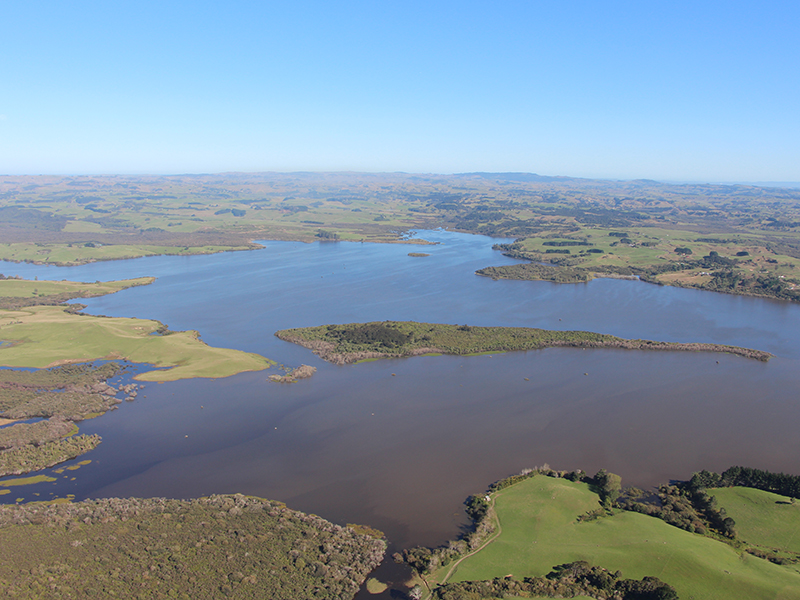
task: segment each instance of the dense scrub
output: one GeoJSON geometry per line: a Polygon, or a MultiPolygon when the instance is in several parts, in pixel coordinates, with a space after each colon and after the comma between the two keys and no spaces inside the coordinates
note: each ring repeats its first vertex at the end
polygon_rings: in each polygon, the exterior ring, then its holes
{"type": "Polygon", "coordinates": [[[74,435],[78,430],[74,422],[104,413],[122,401],[116,396],[121,391],[132,399],[136,394],[137,384],[124,385],[118,390],[107,384],[106,380],[120,372],[121,367],[113,362],[100,365],[69,365],[33,371],[0,369],[0,417],[9,419],[51,418],[31,424],[17,423],[0,429],[0,477],[37,471],[77,457],[95,448],[101,441],[99,436],[74,435]]]}
{"type": "Polygon", "coordinates": [[[800,498],[800,476],[781,473],[775,473],[764,470],[738,466],[732,466],[721,474],[707,471],[703,471],[694,474],[692,478],[688,483],[688,487],[698,490],[710,488],[740,486],[758,489],[775,493],[792,498],[800,498]]]}
{"type": "Polygon", "coordinates": [[[48,442],[64,438],[78,431],[77,427],[70,421],[54,418],[30,424],[22,423],[0,429],[0,450],[30,445],[35,446],[40,446],[48,442]]]}
{"type": "Polygon", "coordinates": [[[107,499],[55,505],[34,504],[0,507],[0,544],[4,551],[4,560],[0,562],[0,595],[9,598],[189,598],[196,600],[227,598],[343,599],[353,597],[367,574],[381,561],[386,546],[384,541],[326,521],[319,517],[289,510],[281,503],[237,495],[186,500],[152,499],[107,499]]]}
{"type": "Polygon", "coordinates": [[[600,600],[677,600],[678,596],[674,588],[655,577],[645,577],[641,580],[623,579],[619,571],[613,573],[605,569],[589,565],[585,560],[559,565],[544,577],[527,577],[520,581],[507,577],[484,581],[471,581],[445,584],[434,589],[433,598],[440,600],[473,600],[510,597],[540,597],[563,598],[579,596],[586,596],[600,600]]]}
{"type": "Polygon", "coordinates": [[[101,438],[97,435],[78,435],[61,440],[57,440],[38,445],[29,445],[10,449],[0,452],[0,476],[25,474],[47,468],[75,458],[90,451],[99,445],[101,438]]]}
{"type": "Polygon", "coordinates": [[[309,348],[326,360],[341,364],[372,358],[411,356],[428,353],[439,353],[460,355],[477,353],[540,349],[551,347],[611,348],[623,349],[725,352],[765,361],[772,357],[769,353],[731,346],[712,344],[687,344],[624,339],[609,335],[580,331],[562,331],[515,327],[487,327],[409,322],[386,321],[358,324],[331,325],[276,331],[276,337],[309,348]]]}
{"type": "Polygon", "coordinates": [[[34,371],[12,370],[0,370],[0,417],[15,419],[58,416],[72,421],[81,420],[88,416],[105,412],[121,401],[116,398],[117,391],[106,383],[107,379],[117,374],[120,370],[120,366],[114,363],[108,363],[99,366],[87,365],[68,365],[34,371]]]}

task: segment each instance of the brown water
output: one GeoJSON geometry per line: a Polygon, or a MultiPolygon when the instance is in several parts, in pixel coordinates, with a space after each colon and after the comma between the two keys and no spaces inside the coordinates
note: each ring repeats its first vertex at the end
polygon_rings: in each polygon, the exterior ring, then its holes
{"type": "MultiPolygon", "coordinates": [[[[268,243],[267,250],[202,257],[162,257],[63,269],[3,264],[4,274],[89,280],[157,275],[157,283],[87,302],[90,313],[158,318],[175,329],[198,329],[207,343],[255,351],[295,367],[302,362],[319,367],[315,377],[290,386],[266,382],[266,373],[251,373],[220,380],[194,380],[148,386],[135,402],[82,425],[82,432],[102,434],[104,442],[88,456],[93,463],[52,483],[25,488],[25,495],[94,497],[131,495],[184,497],[237,491],[271,498],[340,523],[366,523],[386,532],[395,549],[421,544],[436,545],[456,535],[464,523],[462,500],[499,478],[545,462],[558,469],[608,470],[621,474],[625,483],[645,486],[688,477],[698,469],[722,470],[734,464],[800,473],[800,336],[800,305],[661,287],[633,281],[599,280],[583,285],[557,285],[540,282],[496,282],[473,275],[476,268],[511,262],[490,250],[492,239],[440,232],[422,233],[443,243],[425,249],[430,258],[407,257],[414,247],[343,244],[268,243]],[[723,354],[554,349],[476,357],[432,357],[386,361],[339,367],[323,363],[308,351],[275,339],[272,332],[286,327],[383,319],[583,329],[635,338],[726,343],[768,350],[778,355],[767,364],[723,354]]],[[[383,576],[398,576],[387,566],[383,576]]]]}

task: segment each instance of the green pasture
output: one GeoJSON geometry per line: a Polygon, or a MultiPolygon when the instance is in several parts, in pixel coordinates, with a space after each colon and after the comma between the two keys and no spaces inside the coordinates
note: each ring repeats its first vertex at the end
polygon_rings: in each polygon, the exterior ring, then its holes
{"type": "Polygon", "coordinates": [[[94,283],[66,281],[35,281],[16,279],[0,280],[0,297],[24,297],[53,295],[67,293],[88,296],[100,296],[113,293],[131,287],[149,284],[156,280],[152,277],[144,277],[136,279],[94,283]]]}
{"type": "MultiPolygon", "coordinates": [[[[755,600],[800,599],[800,571],[793,567],[779,566],[762,559],[737,551],[725,543],[675,528],[656,518],[632,512],[624,512],[592,521],[576,522],[578,516],[599,507],[599,498],[586,484],[536,475],[495,494],[496,510],[502,531],[487,547],[460,563],[449,581],[484,580],[511,574],[518,579],[528,576],[544,576],[555,565],[581,560],[615,571],[621,570],[623,577],[639,579],[645,576],[655,576],[675,587],[681,598],[755,600]]],[[[437,574],[443,577],[446,569],[437,574]]]]}
{"type": "Polygon", "coordinates": [[[161,255],[180,255],[210,254],[225,251],[250,249],[246,246],[174,246],[110,244],[91,246],[75,243],[61,243],[57,244],[24,242],[0,244],[0,261],[46,263],[58,265],[73,265],[104,260],[116,260],[161,255]]]}
{"type": "Polygon", "coordinates": [[[792,504],[789,498],[757,489],[741,487],[709,489],[708,493],[716,498],[718,503],[736,523],[737,538],[747,543],[789,552],[800,553],[800,503],[792,504]]]}
{"type": "Polygon", "coordinates": [[[67,313],[65,306],[34,306],[16,310],[0,310],[0,340],[13,343],[0,348],[0,365],[11,367],[27,367],[40,368],[72,362],[85,362],[98,359],[125,359],[166,368],[162,371],[153,371],[136,375],[137,379],[145,381],[169,381],[194,377],[224,377],[245,371],[254,371],[268,368],[273,363],[260,355],[229,349],[213,348],[202,342],[195,331],[174,332],[166,335],[153,335],[162,326],[158,321],[141,319],[100,317],[67,313]]]}

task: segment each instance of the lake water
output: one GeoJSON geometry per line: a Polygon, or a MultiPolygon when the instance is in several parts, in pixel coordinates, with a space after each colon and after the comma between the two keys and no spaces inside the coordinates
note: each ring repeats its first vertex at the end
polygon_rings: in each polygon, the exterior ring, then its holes
{"type": "Polygon", "coordinates": [[[577,285],[492,280],[474,275],[476,268],[513,263],[490,247],[499,240],[441,231],[423,231],[418,237],[440,243],[431,246],[266,242],[264,250],[189,257],[156,257],[64,268],[2,263],[4,275],[91,281],[156,275],[155,284],[85,301],[86,313],[159,319],[173,330],[197,329],[208,344],[257,352],[292,367],[304,363],[318,367],[315,377],[288,386],[267,382],[268,371],[221,379],[149,384],[134,402],[80,426],[83,433],[100,433],[104,442],[88,456],[92,464],[57,476],[59,481],[16,489],[4,501],[76,494],[76,498],[137,495],[182,497],[238,492],[271,498],[340,523],[364,523],[385,531],[395,549],[421,544],[436,545],[456,535],[465,522],[462,501],[499,478],[545,462],[558,469],[608,470],[622,475],[624,483],[645,486],[688,477],[699,469],[722,470],[736,464],[800,474],[800,306],[783,302],[655,286],[635,281],[602,279],[577,285]],[[777,355],[768,364],[722,354],[553,349],[475,357],[426,357],[341,366],[326,364],[307,350],[278,340],[273,333],[282,328],[386,319],[589,330],[630,338],[730,344],[767,350],[777,355]],[[408,257],[414,251],[430,253],[429,257],[408,257]]]}

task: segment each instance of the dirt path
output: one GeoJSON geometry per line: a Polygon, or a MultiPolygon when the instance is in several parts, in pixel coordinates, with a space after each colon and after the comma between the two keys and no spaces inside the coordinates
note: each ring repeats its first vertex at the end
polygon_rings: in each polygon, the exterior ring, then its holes
{"type": "MultiPolygon", "coordinates": [[[[463,556],[453,563],[445,575],[438,584],[443,586],[453,574],[461,562],[466,559],[473,556],[482,550],[499,537],[502,533],[502,528],[498,517],[495,510],[494,511],[496,498],[502,493],[497,491],[491,498],[490,509],[495,525],[495,533],[477,548],[469,553],[463,556]]],[[[428,600],[432,596],[431,592],[424,600],[428,600]]]]}

